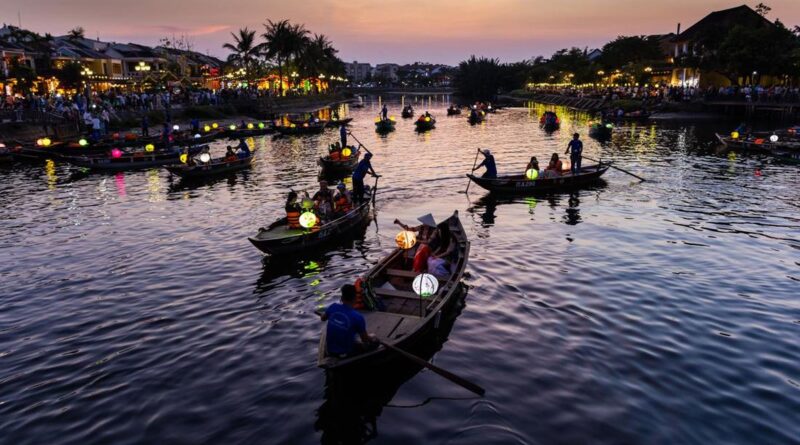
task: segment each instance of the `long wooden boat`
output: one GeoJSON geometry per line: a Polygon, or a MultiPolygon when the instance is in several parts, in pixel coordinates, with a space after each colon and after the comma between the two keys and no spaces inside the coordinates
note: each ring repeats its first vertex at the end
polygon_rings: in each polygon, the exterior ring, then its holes
{"type": "Polygon", "coordinates": [[[405,106],[407,107],[404,107],[401,113],[401,117],[404,118],[412,118],[414,115],[414,111],[413,107],[409,106],[405,106]]]}
{"type": "Polygon", "coordinates": [[[240,127],[233,130],[227,127],[224,131],[220,132],[221,137],[232,139],[238,139],[261,136],[271,134],[275,132],[275,129],[272,124],[264,124],[262,129],[260,126],[254,126],[254,128],[242,128],[240,127]]]}
{"type": "Polygon", "coordinates": [[[341,125],[347,125],[351,122],[352,122],[353,118],[345,118],[341,119],[335,118],[331,118],[327,123],[328,128],[329,127],[337,127],[341,125]]]}
{"type": "Polygon", "coordinates": [[[645,111],[639,111],[637,112],[624,113],[622,116],[613,115],[613,116],[606,117],[617,121],[644,121],[649,119],[652,113],[645,111]]]}
{"type": "Polygon", "coordinates": [[[425,132],[431,130],[435,128],[436,120],[434,117],[426,117],[425,118],[423,114],[420,118],[415,121],[415,131],[420,132],[425,132]]]}
{"type": "Polygon", "coordinates": [[[777,142],[772,142],[768,136],[760,137],[744,137],[734,138],[731,136],[724,136],[716,133],[716,136],[721,143],[728,148],[748,151],[761,152],[770,152],[774,150],[790,151],[795,150],[800,151],[800,139],[779,138],[777,142]]]}
{"type": "Polygon", "coordinates": [[[463,113],[462,112],[461,108],[453,106],[449,106],[447,110],[447,116],[457,115],[461,115],[463,113]]]}
{"type": "Polygon", "coordinates": [[[485,120],[485,113],[482,111],[477,111],[473,113],[471,111],[470,114],[467,119],[469,124],[471,125],[475,125],[481,123],[485,120]]]}
{"type": "Polygon", "coordinates": [[[589,131],[589,135],[597,139],[603,140],[607,140],[611,138],[613,133],[613,125],[609,123],[595,123],[590,126],[589,131]]]}
{"type": "Polygon", "coordinates": [[[387,133],[395,130],[396,124],[395,120],[389,119],[379,119],[381,120],[376,120],[375,125],[375,131],[379,133],[387,133]]]}
{"type": "Polygon", "coordinates": [[[0,142],[0,163],[8,163],[13,162],[14,158],[14,155],[10,149],[6,147],[5,143],[0,142]]]}
{"type": "MultiPolygon", "coordinates": [[[[456,210],[446,221],[451,233],[451,242],[457,244],[448,275],[436,277],[440,283],[437,292],[430,297],[421,297],[412,291],[412,281],[418,274],[408,269],[418,246],[406,250],[396,249],[376,265],[364,277],[364,296],[369,308],[358,310],[366,318],[367,330],[383,342],[402,349],[411,349],[432,331],[444,328],[440,323],[442,314],[450,309],[462,292],[461,281],[468,262],[470,245],[456,210]]],[[[397,360],[405,360],[383,346],[358,355],[343,357],[332,356],[327,353],[326,326],[323,324],[318,352],[318,366],[331,370],[385,364],[397,360]]]]}
{"type": "Polygon", "coordinates": [[[328,175],[339,174],[345,174],[353,171],[353,170],[359,162],[360,150],[354,147],[350,147],[352,152],[350,156],[344,159],[333,160],[330,155],[319,158],[318,163],[322,169],[323,173],[328,175]]]}
{"type": "Polygon", "coordinates": [[[522,175],[500,176],[496,178],[484,178],[470,174],[466,176],[481,187],[493,193],[500,194],[514,194],[518,195],[531,194],[543,191],[557,191],[578,188],[596,182],[608,169],[611,163],[599,163],[601,164],[583,166],[577,175],[568,172],[559,176],[548,178],[540,177],[533,181],[522,175]]]}
{"type": "Polygon", "coordinates": [[[202,179],[224,175],[249,168],[251,167],[255,158],[255,151],[252,151],[248,157],[242,158],[238,158],[233,161],[227,161],[223,158],[215,159],[206,164],[200,163],[193,165],[182,164],[178,165],[171,165],[165,167],[169,172],[185,179],[202,179]]]}
{"type": "Polygon", "coordinates": [[[279,134],[289,136],[296,136],[316,134],[320,134],[325,130],[327,121],[322,121],[316,122],[309,122],[297,123],[293,122],[288,125],[275,126],[275,129],[279,134]]]}
{"type": "MultiPolygon", "coordinates": [[[[286,216],[277,220],[267,228],[262,228],[255,236],[247,238],[253,245],[264,253],[272,255],[296,255],[315,250],[325,245],[343,241],[369,222],[369,215],[371,200],[369,196],[365,195],[364,201],[348,213],[320,226],[318,230],[296,229],[289,229],[286,216]]],[[[377,189],[373,188],[372,193],[377,189]]]]}
{"type": "MultiPolygon", "coordinates": [[[[115,158],[110,156],[84,156],[62,157],[62,159],[76,166],[95,170],[112,171],[117,171],[134,170],[176,164],[180,163],[180,157],[183,152],[180,148],[171,150],[152,152],[138,151],[130,153],[124,153],[119,157],[115,158]]],[[[187,148],[189,157],[209,147],[206,145],[198,145],[187,148]]]]}

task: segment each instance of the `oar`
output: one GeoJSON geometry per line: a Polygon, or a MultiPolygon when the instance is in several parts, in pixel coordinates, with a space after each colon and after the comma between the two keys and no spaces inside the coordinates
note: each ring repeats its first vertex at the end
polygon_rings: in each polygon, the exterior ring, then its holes
{"type": "Polygon", "coordinates": [[[456,375],[446,370],[434,365],[423,359],[404,350],[380,340],[377,341],[385,347],[399,354],[418,365],[426,368],[438,374],[448,380],[480,396],[485,396],[485,390],[476,384],[466,379],[456,375]]]}
{"type": "Polygon", "coordinates": [[[352,132],[348,131],[348,135],[349,135],[358,143],[360,147],[365,148],[363,149],[369,153],[371,153],[371,151],[359,140],[355,137],[352,132]]]}
{"type": "MultiPolygon", "coordinates": [[[[474,172],[475,166],[477,162],[477,159],[480,152],[480,148],[479,147],[476,151],[476,155],[474,160],[472,168],[471,173],[474,172]]],[[[466,187],[465,193],[467,193],[472,181],[471,178],[468,182],[467,189],[466,187]]]]}
{"type": "MultiPolygon", "coordinates": [[[[617,167],[612,164],[609,164],[610,167],[625,173],[634,177],[638,179],[643,182],[647,181],[646,180],[646,179],[635,174],[627,170],[617,167]]],[[[599,163],[600,161],[597,160],[589,157],[584,156],[582,157],[599,163]]]]}

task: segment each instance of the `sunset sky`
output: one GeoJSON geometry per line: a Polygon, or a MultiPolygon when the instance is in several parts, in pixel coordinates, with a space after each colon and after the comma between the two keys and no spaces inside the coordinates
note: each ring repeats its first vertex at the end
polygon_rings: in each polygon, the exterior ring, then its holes
{"type": "MultiPolygon", "coordinates": [[[[264,20],[288,19],[305,24],[311,31],[328,35],[340,51],[340,57],[346,61],[356,60],[370,63],[427,61],[455,64],[472,54],[496,57],[504,61],[516,61],[540,55],[549,55],[555,50],[568,46],[597,47],[618,35],[649,34],[674,32],[679,21],[684,29],[711,11],[738,6],[743,3],[720,0],[674,0],[662,2],[647,2],[639,0],[428,0],[296,0],[292,1],[246,0],[1,0],[0,5],[0,22],[16,24],[20,12],[23,27],[42,33],[62,35],[75,26],[85,27],[87,37],[98,37],[102,40],[156,44],[160,37],[185,34],[193,41],[196,50],[222,57],[227,55],[220,45],[230,40],[230,33],[246,25],[261,32],[264,20]]],[[[800,24],[800,0],[765,0],[772,9],[769,19],[779,18],[789,27],[800,24]]],[[[757,2],[747,3],[753,8],[757,2]]]]}

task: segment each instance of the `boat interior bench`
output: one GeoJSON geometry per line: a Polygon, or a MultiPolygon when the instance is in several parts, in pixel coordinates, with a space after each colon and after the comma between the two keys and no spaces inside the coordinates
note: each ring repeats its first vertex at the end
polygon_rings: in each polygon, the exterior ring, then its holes
{"type": "Polygon", "coordinates": [[[407,315],[401,315],[376,311],[363,313],[367,324],[367,330],[380,338],[397,338],[407,334],[415,328],[418,317],[407,315]]]}

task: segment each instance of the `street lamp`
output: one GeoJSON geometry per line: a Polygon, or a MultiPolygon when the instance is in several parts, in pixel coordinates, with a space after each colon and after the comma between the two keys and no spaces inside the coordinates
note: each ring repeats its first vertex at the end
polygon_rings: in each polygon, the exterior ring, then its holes
{"type": "Polygon", "coordinates": [[[297,77],[300,75],[296,72],[292,72],[291,74],[292,80],[292,84],[295,88],[296,87],[297,77]]]}
{"type": "Polygon", "coordinates": [[[151,66],[147,64],[143,61],[140,61],[135,67],[135,71],[143,73],[145,72],[149,72],[151,70],[151,66]]]}

